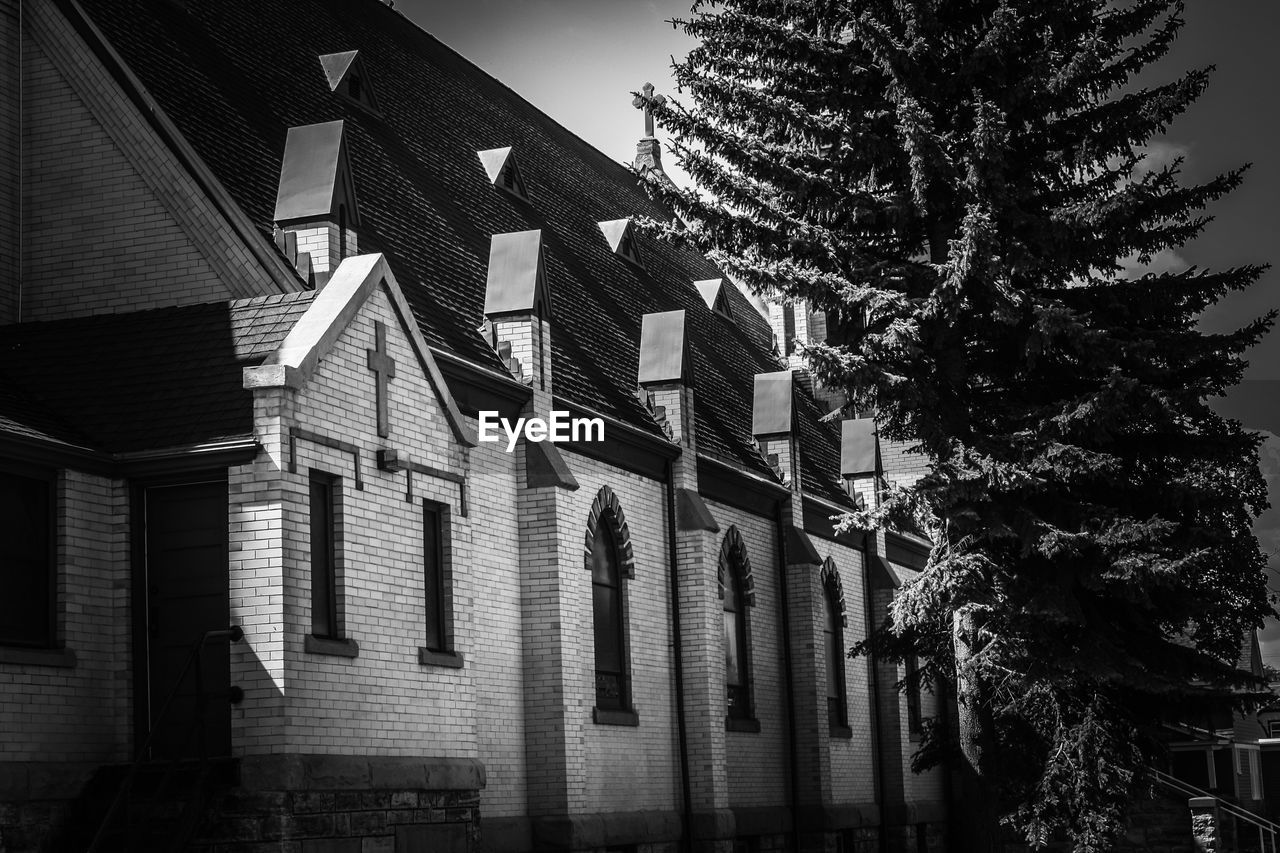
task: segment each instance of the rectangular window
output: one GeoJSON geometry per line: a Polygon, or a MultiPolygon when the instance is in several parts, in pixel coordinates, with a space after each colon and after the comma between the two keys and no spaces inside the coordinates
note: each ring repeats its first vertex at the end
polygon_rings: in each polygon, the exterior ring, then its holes
{"type": "Polygon", "coordinates": [[[0,535],[5,543],[6,555],[0,569],[0,645],[35,647],[52,647],[55,643],[54,595],[55,587],[53,548],[53,491],[51,480],[0,472],[0,535]]]}
{"type": "Polygon", "coordinates": [[[795,303],[785,303],[783,306],[783,339],[782,351],[784,356],[789,356],[793,354],[796,348],[795,344],[796,330],[795,312],[796,308],[795,303]]]}
{"type": "Polygon", "coordinates": [[[910,735],[919,735],[922,731],[922,687],[919,681],[919,663],[915,655],[909,655],[906,661],[906,695],[908,730],[910,735]]]}
{"type": "Polygon", "coordinates": [[[310,533],[312,634],[318,638],[338,639],[340,635],[338,622],[336,501],[339,478],[320,472],[312,471],[310,475],[310,533]]]}
{"type": "Polygon", "coordinates": [[[445,533],[444,506],[427,501],[423,501],[424,586],[425,598],[425,647],[428,651],[441,652],[449,650],[449,597],[444,539],[445,533]]]}

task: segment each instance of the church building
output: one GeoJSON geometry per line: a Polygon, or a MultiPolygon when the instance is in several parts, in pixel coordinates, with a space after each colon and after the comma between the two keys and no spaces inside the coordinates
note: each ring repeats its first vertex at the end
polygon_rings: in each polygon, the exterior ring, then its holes
{"type": "MultiPolygon", "coordinates": [[[[0,0],[0,526],[10,554],[0,565],[0,852],[122,850],[320,853],[599,851],[641,853],[937,853],[946,849],[948,773],[909,769],[922,728],[946,709],[928,689],[898,690],[909,669],[847,654],[885,614],[895,588],[925,566],[929,544],[907,533],[838,533],[835,520],[923,468],[907,448],[879,441],[871,418],[825,419],[834,402],[794,358],[795,344],[823,337],[827,318],[798,304],[762,304],[694,251],[650,238],[636,223],[672,216],[649,198],[644,182],[667,179],[650,129],[631,152],[599,152],[379,0],[0,0]]],[[[641,122],[622,92],[617,120],[641,122]]]]}

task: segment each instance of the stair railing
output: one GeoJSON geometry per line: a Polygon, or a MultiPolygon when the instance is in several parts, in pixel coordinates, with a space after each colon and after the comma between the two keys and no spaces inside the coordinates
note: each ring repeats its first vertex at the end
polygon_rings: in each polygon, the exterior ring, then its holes
{"type": "Polygon", "coordinates": [[[147,733],[111,805],[99,826],[87,853],[99,853],[113,820],[127,801],[134,782],[142,765],[148,758],[153,741],[187,676],[194,666],[196,693],[196,723],[200,764],[203,769],[208,763],[207,746],[205,734],[205,700],[201,654],[207,642],[223,640],[234,643],[244,638],[243,630],[237,625],[228,628],[208,631],[193,644],[190,652],[178,676],[156,715],[152,719],[147,733]]]}
{"type": "Polygon", "coordinates": [[[1255,827],[1258,833],[1259,853],[1280,853],[1280,840],[1280,825],[1218,796],[1202,790],[1182,780],[1161,771],[1153,769],[1154,778],[1166,787],[1189,797],[1214,799],[1220,811],[1230,816],[1237,821],[1242,821],[1255,827]]]}

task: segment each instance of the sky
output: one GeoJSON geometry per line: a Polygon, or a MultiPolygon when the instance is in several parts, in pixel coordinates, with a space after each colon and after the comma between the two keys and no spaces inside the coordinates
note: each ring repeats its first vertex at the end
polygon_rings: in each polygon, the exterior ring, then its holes
{"type": "MultiPolygon", "coordinates": [[[[672,92],[670,61],[681,58],[695,42],[667,22],[688,13],[688,0],[399,0],[395,8],[595,147],[619,161],[630,162],[643,131],[643,116],[631,106],[632,93],[651,81],[659,92],[672,92]]],[[[1156,86],[1187,69],[1212,65],[1217,69],[1206,94],[1149,148],[1150,160],[1157,163],[1182,155],[1185,180],[1199,182],[1246,163],[1254,164],[1241,188],[1209,209],[1216,218],[1197,241],[1153,260],[1155,269],[1176,269],[1191,265],[1214,270],[1245,263],[1280,263],[1280,49],[1280,3],[1275,0],[1187,0],[1186,26],[1168,57],[1148,71],[1141,83],[1156,86]]],[[[1247,381],[1220,403],[1224,413],[1267,435],[1261,456],[1274,503],[1280,507],[1280,333],[1274,332],[1251,353],[1247,381]]],[[[1248,291],[1233,295],[1208,311],[1201,326],[1208,331],[1226,331],[1280,305],[1280,271],[1271,270],[1248,291]]],[[[1257,532],[1265,552],[1280,555],[1280,511],[1277,507],[1258,520],[1257,532]]],[[[1262,631],[1264,658],[1280,668],[1280,621],[1262,631]]],[[[1280,557],[1271,558],[1272,588],[1280,594],[1280,557]]],[[[663,152],[666,170],[682,181],[670,154],[663,152]]]]}

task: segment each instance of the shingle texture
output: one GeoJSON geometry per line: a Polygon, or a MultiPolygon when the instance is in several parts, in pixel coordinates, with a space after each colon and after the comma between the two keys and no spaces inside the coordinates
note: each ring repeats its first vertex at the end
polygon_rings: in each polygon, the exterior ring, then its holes
{"type": "Polygon", "coordinates": [[[684,308],[690,317],[700,450],[758,471],[764,470],[750,435],[752,374],[779,369],[773,355],[736,325],[712,314],[692,284],[721,274],[698,254],[641,237],[642,271],[610,253],[597,222],[636,216],[670,217],[646,196],[635,176],[377,0],[197,0],[179,5],[158,0],[86,0],[83,8],[263,234],[269,233],[287,128],[344,118],[362,219],[360,250],[386,253],[429,344],[481,365],[502,369],[480,333],[490,238],[497,233],[542,228],[552,309],[554,386],[561,397],[658,434],[658,429],[635,397],[641,315],[684,308]],[[380,115],[375,117],[331,93],[317,56],[357,48],[380,97],[380,115]],[[526,205],[491,186],[476,151],[513,145],[531,198],[526,205]]]}
{"type": "Polygon", "coordinates": [[[312,301],[312,292],[299,293],[78,319],[0,326],[0,430],[17,436],[58,441],[115,453],[168,448],[252,435],[253,395],[242,387],[242,367],[257,364],[278,346],[312,301]]]}

